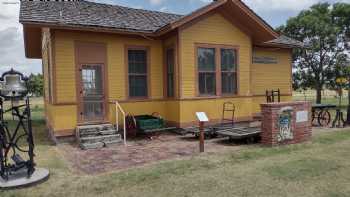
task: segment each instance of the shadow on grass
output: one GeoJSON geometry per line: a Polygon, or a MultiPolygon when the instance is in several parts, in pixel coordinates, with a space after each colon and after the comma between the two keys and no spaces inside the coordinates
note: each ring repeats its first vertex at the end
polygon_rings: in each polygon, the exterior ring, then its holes
{"type": "Polygon", "coordinates": [[[285,180],[290,181],[297,181],[320,176],[326,173],[330,173],[333,171],[338,171],[341,166],[333,161],[317,159],[307,158],[297,160],[291,161],[284,163],[263,168],[269,175],[276,178],[285,180]]]}
{"type": "Polygon", "coordinates": [[[316,137],[313,140],[314,143],[324,144],[328,144],[329,145],[333,144],[350,139],[350,129],[349,127],[349,131],[340,131],[332,133],[328,133],[324,135],[316,137]]]}
{"type": "MultiPolygon", "coordinates": [[[[45,145],[45,146],[49,145],[53,145],[53,143],[49,140],[45,122],[43,119],[35,119],[33,120],[32,121],[32,128],[34,140],[35,145],[45,145]]],[[[8,125],[8,129],[9,127],[11,133],[13,133],[17,125],[18,121],[14,120],[7,120],[8,125]]],[[[21,141],[19,145],[26,145],[26,143],[21,141]]],[[[20,134],[24,132],[21,128],[18,132],[20,134]]]]}

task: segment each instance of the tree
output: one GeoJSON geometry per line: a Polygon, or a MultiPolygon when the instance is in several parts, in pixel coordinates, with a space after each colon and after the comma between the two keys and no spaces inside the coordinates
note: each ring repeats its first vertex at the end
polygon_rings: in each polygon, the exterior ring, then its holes
{"type": "Polygon", "coordinates": [[[305,101],[307,99],[306,92],[308,88],[310,85],[308,84],[309,80],[307,80],[307,78],[308,77],[300,75],[303,73],[301,73],[297,72],[293,73],[293,82],[292,84],[293,90],[297,91],[301,91],[299,92],[303,93],[305,101]]]}
{"type": "MultiPolygon", "coordinates": [[[[350,42],[350,4],[342,3],[335,3],[334,6],[332,16],[333,14],[333,20],[336,25],[340,28],[345,45],[349,48],[350,42]]],[[[347,118],[347,124],[350,124],[350,64],[348,61],[347,67],[345,71],[346,76],[348,76],[348,99],[347,118]]]]}
{"type": "Polygon", "coordinates": [[[333,24],[332,7],[329,3],[321,3],[313,6],[308,10],[302,11],[298,16],[290,18],[285,25],[278,28],[282,33],[297,40],[304,42],[307,46],[306,48],[293,50],[294,71],[305,80],[308,87],[316,90],[316,103],[321,103],[322,97],[322,90],[325,86],[327,81],[332,74],[332,70],[334,70],[335,66],[339,64],[339,56],[343,56],[345,47],[342,43],[342,40],[337,36],[340,35],[340,30],[337,26],[333,24]]]}
{"type": "Polygon", "coordinates": [[[36,96],[43,96],[44,87],[43,76],[42,74],[31,74],[29,77],[28,83],[28,87],[29,93],[31,93],[36,96]]]}

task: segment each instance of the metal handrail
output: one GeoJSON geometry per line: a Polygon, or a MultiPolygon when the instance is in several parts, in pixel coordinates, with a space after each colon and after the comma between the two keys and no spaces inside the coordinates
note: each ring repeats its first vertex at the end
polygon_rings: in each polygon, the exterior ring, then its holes
{"type": "Polygon", "coordinates": [[[126,138],[126,114],[125,112],[121,106],[118,101],[115,101],[116,109],[116,123],[117,131],[119,131],[119,110],[122,113],[123,117],[123,128],[124,136],[123,134],[124,145],[127,145],[126,138]]]}

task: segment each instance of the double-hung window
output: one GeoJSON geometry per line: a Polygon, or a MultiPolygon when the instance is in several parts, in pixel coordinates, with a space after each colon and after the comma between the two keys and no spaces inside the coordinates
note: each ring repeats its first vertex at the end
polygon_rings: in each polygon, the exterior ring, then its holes
{"type": "Polygon", "coordinates": [[[237,92],[237,67],[236,62],[237,64],[236,57],[237,59],[236,50],[232,49],[220,49],[221,53],[221,80],[222,94],[236,94],[237,92]]]}
{"type": "Polygon", "coordinates": [[[147,51],[146,49],[128,49],[128,73],[129,97],[147,97],[148,95],[148,68],[147,51]]]}
{"type": "Polygon", "coordinates": [[[237,51],[235,48],[223,47],[219,45],[205,45],[205,47],[197,47],[197,58],[198,80],[198,92],[199,96],[214,96],[229,95],[233,95],[237,94],[237,66],[238,68],[237,59],[237,51]]]}
{"type": "Polygon", "coordinates": [[[174,49],[172,48],[170,48],[166,50],[166,86],[167,84],[166,93],[167,97],[170,98],[174,97],[175,81],[174,74],[175,64],[174,49]]]}
{"type": "Polygon", "coordinates": [[[215,48],[198,48],[198,75],[199,91],[200,95],[216,95],[216,67],[215,48]]]}

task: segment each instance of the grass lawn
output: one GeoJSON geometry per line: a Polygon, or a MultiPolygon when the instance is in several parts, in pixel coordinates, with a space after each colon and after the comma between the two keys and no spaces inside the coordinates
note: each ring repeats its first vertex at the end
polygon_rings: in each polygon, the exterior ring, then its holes
{"type": "Polygon", "coordinates": [[[216,154],[205,154],[179,160],[165,161],[143,167],[122,171],[116,171],[93,176],[78,174],[60,154],[57,146],[54,146],[48,141],[43,118],[41,101],[34,101],[32,107],[33,111],[35,140],[36,144],[36,162],[38,166],[50,169],[52,175],[48,181],[37,186],[25,189],[0,191],[0,197],[43,196],[85,197],[96,196],[139,196],[144,197],[169,196],[209,196],[265,196],[269,197],[292,196],[328,196],[332,197],[349,196],[350,190],[350,131],[334,132],[323,132],[315,135],[310,143],[273,148],[261,147],[257,145],[245,146],[240,150],[216,154]]]}
{"type": "Polygon", "coordinates": [[[34,127],[36,143],[36,161],[39,166],[49,168],[51,172],[51,178],[46,182],[31,188],[8,191],[0,191],[0,197],[17,196],[38,196],[81,196],[85,197],[94,196],[140,196],[144,197],[165,196],[267,196],[347,196],[350,192],[350,132],[321,133],[314,137],[311,143],[274,148],[266,148],[258,146],[247,146],[238,151],[212,155],[204,154],[182,160],[166,161],[140,168],[123,171],[117,171],[94,176],[80,175],[73,171],[58,153],[56,146],[52,146],[48,141],[45,134],[43,121],[35,121],[34,127]]]}

